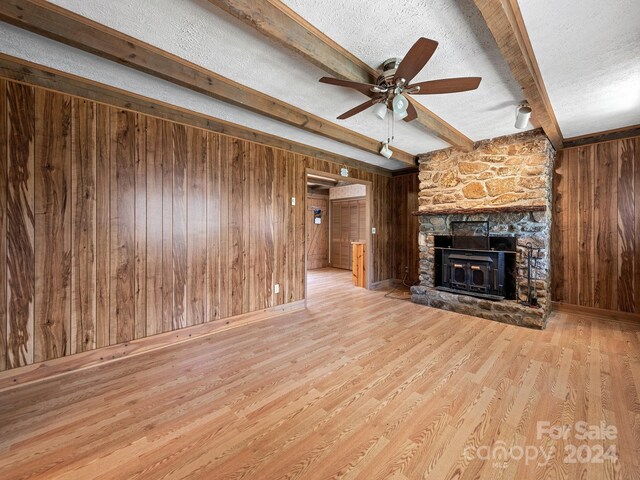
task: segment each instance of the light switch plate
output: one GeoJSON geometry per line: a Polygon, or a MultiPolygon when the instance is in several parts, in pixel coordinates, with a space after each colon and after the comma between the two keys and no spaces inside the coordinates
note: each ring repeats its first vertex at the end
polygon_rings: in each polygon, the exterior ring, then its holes
{"type": "Polygon", "coordinates": [[[371,230],[372,234],[374,234],[375,236],[376,232],[376,228],[374,227],[373,226],[371,230]]]}
{"type": "Polygon", "coordinates": [[[294,206],[296,205],[296,199],[295,197],[291,197],[291,205],[294,206]]]}
{"type": "Polygon", "coordinates": [[[280,286],[279,284],[275,284],[274,287],[274,293],[277,294],[280,292],[280,286]]]}

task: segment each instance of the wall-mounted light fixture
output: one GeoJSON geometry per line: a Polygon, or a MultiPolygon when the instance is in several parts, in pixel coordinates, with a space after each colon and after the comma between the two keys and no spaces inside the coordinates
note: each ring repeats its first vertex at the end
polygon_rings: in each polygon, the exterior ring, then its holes
{"type": "Polygon", "coordinates": [[[393,152],[390,150],[388,142],[383,142],[380,150],[379,153],[383,156],[388,159],[392,156],[393,152]]]}
{"type": "Polygon", "coordinates": [[[516,106],[516,115],[515,128],[520,129],[524,129],[527,127],[532,111],[531,107],[528,104],[524,103],[516,106]]]}

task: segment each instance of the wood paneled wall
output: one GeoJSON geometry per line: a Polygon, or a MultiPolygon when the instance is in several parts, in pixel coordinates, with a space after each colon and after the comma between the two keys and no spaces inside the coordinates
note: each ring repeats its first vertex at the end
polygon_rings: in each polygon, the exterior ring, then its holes
{"type": "Polygon", "coordinates": [[[552,260],[552,288],[553,300],[569,304],[623,312],[640,313],[640,137],[636,137],[566,149],[560,152],[556,162],[554,180],[554,222],[552,260]]]}
{"type": "Polygon", "coordinates": [[[307,270],[325,268],[329,266],[329,224],[330,220],[329,203],[329,195],[308,194],[307,199],[306,218],[307,250],[307,270]],[[320,224],[315,224],[315,209],[321,210],[320,224]]]}
{"type": "MultiPolygon", "coordinates": [[[[303,299],[305,290],[304,279],[306,168],[338,174],[340,165],[77,98],[0,79],[0,148],[3,156],[0,171],[0,370],[51,359],[303,299]],[[277,295],[271,288],[276,282],[282,287],[277,295]]],[[[378,231],[373,240],[374,282],[390,277],[390,178],[351,168],[351,176],[372,182],[373,198],[372,224],[378,231]]]]}
{"type": "Polygon", "coordinates": [[[352,242],[366,242],[367,232],[366,216],[367,204],[367,198],[341,198],[343,199],[330,200],[330,215],[331,219],[330,238],[330,263],[331,267],[352,270],[352,242]]]}
{"type": "Polygon", "coordinates": [[[411,213],[418,211],[418,194],[419,186],[418,173],[399,175],[392,178],[391,183],[392,212],[393,216],[392,255],[391,261],[392,267],[391,278],[402,280],[405,274],[405,266],[408,270],[406,284],[417,284],[419,272],[419,250],[418,246],[419,218],[411,213]]]}

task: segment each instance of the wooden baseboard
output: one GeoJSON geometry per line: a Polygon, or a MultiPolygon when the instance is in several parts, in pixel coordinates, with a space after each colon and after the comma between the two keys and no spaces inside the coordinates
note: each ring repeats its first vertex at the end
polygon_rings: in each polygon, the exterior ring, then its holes
{"type": "Polygon", "coordinates": [[[554,301],[551,308],[555,311],[578,314],[582,314],[597,317],[606,320],[620,321],[636,323],[640,323],[640,314],[616,311],[584,306],[568,304],[554,301]]]}
{"type": "Polygon", "coordinates": [[[306,300],[301,300],[290,303],[211,322],[151,336],[116,345],[106,347],[73,355],[0,372],[0,393],[21,386],[50,379],[73,372],[83,370],[127,358],[213,335],[237,327],[251,324],[269,319],[285,314],[301,311],[306,308],[306,300]]]}

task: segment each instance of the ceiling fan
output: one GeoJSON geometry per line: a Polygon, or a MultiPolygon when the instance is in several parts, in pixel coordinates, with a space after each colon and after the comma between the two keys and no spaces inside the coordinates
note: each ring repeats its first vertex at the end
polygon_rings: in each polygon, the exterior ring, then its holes
{"type": "Polygon", "coordinates": [[[476,89],[481,82],[481,77],[463,77],[434,80],[411,84],[411,80],[418,74],[429,60],[438,46],[438,42],[425,38],[420,38],[411,48],[404,59],[392,58],[384,62],[382,66],[382,73],[377,79],[375,84],[370,84],[338,79],[330,77],[323,77],[319,81],[323,83],[355,89],[371,98],[341,115],[337,119],[346,119],[375,105],[374,114],[384,120],[387,109],[392,110],[397,118],[409,122],[417,118],[417,113],[411,99],[408,95],[440,94],[462,92],[476,89]]]}

